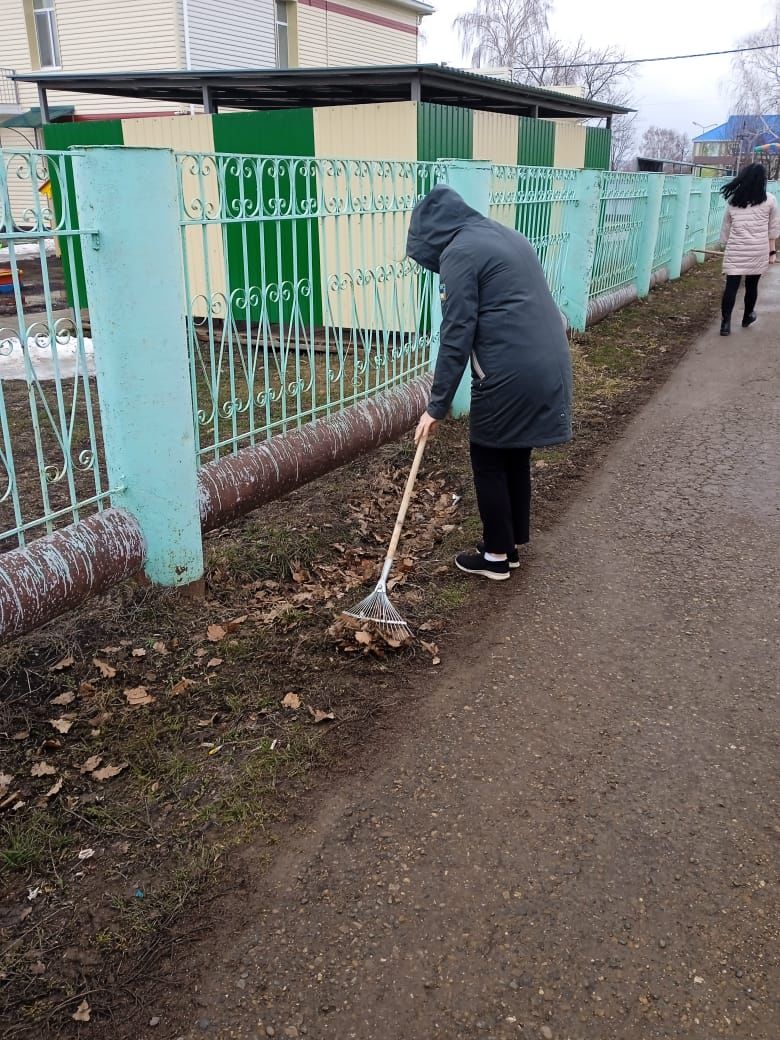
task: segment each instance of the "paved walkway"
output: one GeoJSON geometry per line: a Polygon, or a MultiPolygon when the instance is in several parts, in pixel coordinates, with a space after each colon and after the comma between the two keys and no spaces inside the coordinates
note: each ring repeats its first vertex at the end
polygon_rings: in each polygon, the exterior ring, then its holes
{"type": "Polygon", "coordinates": [[[315,824],[279,858],[256,894],[257,922],[244,934],[225,936],[225,962],[198,984],[187,1038],[311,1037],[320,1040],[498,1040],[542,1037],[557,1040],[653,1040],[657,1038],[776,1040],[780,1036],[778,743],[780,538],[780,271],[762,287],[759,324],[721,340],[713,326],[636,420],[556,528],[538,539],[531,562],[493,594],[498,608],[443,665],[413,733],[362,782],[333,794],[315,824]]]}

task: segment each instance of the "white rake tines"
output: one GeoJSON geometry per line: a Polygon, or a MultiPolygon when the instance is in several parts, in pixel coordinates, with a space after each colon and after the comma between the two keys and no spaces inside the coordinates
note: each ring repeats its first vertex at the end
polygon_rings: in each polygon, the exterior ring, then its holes
{"type": "Polygon", "coordinates": [[[345,615],[356,620],[368,622],[391,630],[395,635],[412,637],[411,630],[402,616],[390,601],[385,590],[380,583],[370,595],[352,609],[344,612],[345,615]]]}

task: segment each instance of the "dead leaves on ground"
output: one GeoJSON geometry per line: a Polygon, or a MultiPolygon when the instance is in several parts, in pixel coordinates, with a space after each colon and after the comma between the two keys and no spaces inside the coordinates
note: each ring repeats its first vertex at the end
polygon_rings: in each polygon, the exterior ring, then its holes
{"type": "MultiPolygon", "coordinates": [[[[309,705],[305,705],[306,711],[315,724],[319,724],[331,721],[335,721],[335,713],[331,711],[327,712],[309,705]]],[[[298,712],[305,706],[302,699],[296,692],[288,692],[281,700],[281,706],[288,709],[293,712],[298,712]]]]}

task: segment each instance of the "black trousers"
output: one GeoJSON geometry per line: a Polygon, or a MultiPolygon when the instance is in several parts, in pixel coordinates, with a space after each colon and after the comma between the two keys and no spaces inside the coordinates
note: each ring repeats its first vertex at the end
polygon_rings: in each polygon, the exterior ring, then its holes
{"type": "Polygon", "coordinates": [[[485,551],[498,554],[509,552],[516,545],[527,544],[530,535],[531,477],[530,464],[531,448],[511,449],[495,449],[477,445],[472,442],[470,446],[471,458],[477,501],[483,528],[485,551]]]}
{"type": "MultiPolygon", "coordinates": [[[[725,288],[722,299],[722,317],[724,321],[730,319],[736,300],[742,276],[738,275],[727,275],[725,288]]],[[[760,275],[745,275],[745,287],[744,306],[746,315],[754,310],[757,300],[760,275]]]]}

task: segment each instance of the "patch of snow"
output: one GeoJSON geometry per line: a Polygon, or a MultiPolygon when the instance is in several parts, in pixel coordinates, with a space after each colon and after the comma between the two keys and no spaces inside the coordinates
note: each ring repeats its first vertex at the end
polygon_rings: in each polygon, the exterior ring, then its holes
{"type": "MultiPolygon", "coordinates": [[[[24,358],[26,354],[35,376],[40,381],[52,380],[56,378],[55,360],[50,336],[37,335],[28,337],[26,349],[23,349],[20,338],[13,336],[0,340],[0,379],[28,381],[28,365],[24,358]]],[[[54,349],[59,366],[60,378],[69,378],[83,373],[83,365],[85,361],[88,374],[94,376],[94,351],[92,339],[85,337],[83,341],[83,356],[78,341],[74,336],[61,336],[55,340],[54,349]]]]}

